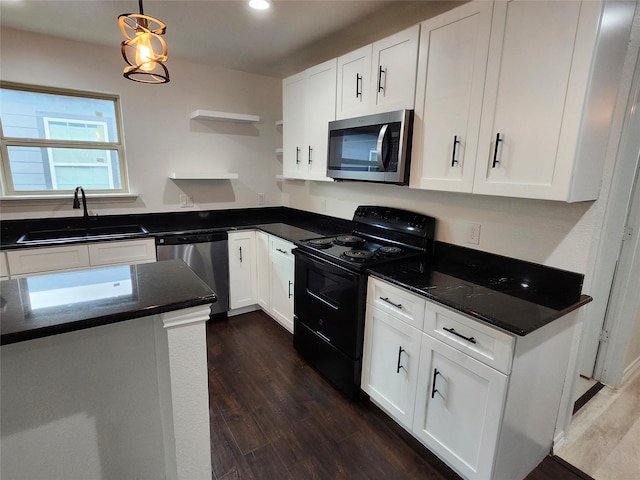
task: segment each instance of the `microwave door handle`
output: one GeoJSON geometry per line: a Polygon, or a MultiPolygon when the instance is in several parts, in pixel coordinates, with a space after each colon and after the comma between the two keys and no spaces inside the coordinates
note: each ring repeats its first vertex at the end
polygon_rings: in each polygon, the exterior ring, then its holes
{"type": "Polygon", "coordinates": [[[382,155],[384,139],[386,135],[387,130],[389,126],[388,124],[384,124],[380,130],[377,141],[377,149],[376,147],[377,160],[380,171],[384,172],[386,169],[382,155]]]}

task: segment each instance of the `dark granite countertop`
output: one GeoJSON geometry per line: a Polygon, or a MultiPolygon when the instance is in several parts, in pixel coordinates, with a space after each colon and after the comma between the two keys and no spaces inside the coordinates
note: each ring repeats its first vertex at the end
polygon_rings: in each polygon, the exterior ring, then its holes
{"type": "Polygon", "coordinates": [[[162,262],[74,271],[7,280],[0,283],[0,299],[2,314],[0,325],[0,345],[8,344],[167,312],[212,303],[217,300],[215,293],[181,260],[168,260],[162,262]]]}
{"type": "Polygon", "coordinates": [[[32,219],[28,220],[3,220],[0,224],[2,228],[0,248],[7,250],[19,248],[31,248],[92,241],[104,241],[122,239],[160,237],[177,233],[206,233],[232,230],[242,228],[258,228],[290,241],[331,235],[352,231],[352,221],[285,207],[256,208],[187,212],[156,213],[92,217],[89,224],[91,228],[100,228],[125,225],[142,225],[149,233],[131,233],[105,239],[104,237],[67,239],[62,238],[24,243],[17,242],[24,233],[36,231],[85,228],[86,224],[81,217],[32,219]]]}
{"type": "Polygon", "coordinates": [[[292,242],[311,239],[327,235],[324,231],[314,231],[298,227],[284,223],[273,223],[269,224],[261,224],[255,225],[255,227],[268,233],[292,242]]]}
{"type": "Polygon", "coordinates": [[[525,336],[591,301],[592,297],[581,294],[583,275],[509,258],[437,242],[433,258],[414,259],[377,267],[368,272],[373,275],[425,297],[433,301],[520,336],[525,336]]]}
{"type": "MultiPolygon", "coordinates": [[[[435,252],[425,261],[410,261],[377,268],[370,273],[459,311],[518,335],[524,335],[591,301],[591,297],[581,294],[583,275],[474,250],[436,242],[435,252]]],[[[323,236],[329,236],[352,231],[354,225],[351,221],[286,207],[264,207],[259,208],[105,216],[92,219],[93,225],[100,227],[116,225],[142,225],[148,230],[147,234],[124,235],[118,238],[159,237],[179,232],[202,233],[249,228],[257,228],[292,242],[323,236]]],[[[83,225],[82,218],[67,218],[2,221],[2,249],[49,246],[50,242],[25,244],[17,242],[18,238],[27,231],[61,228],[76,228],[83,225]]]]}

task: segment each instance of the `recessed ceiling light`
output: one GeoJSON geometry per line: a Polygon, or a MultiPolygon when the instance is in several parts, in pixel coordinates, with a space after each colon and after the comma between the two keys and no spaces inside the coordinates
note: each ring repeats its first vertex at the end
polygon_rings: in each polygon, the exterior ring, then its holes
{"type": "Polygon", "coordinates": [[[249,2],[249,6],[255,9],[260,10],[265,10],[269,8],[270,8],[270,1],[266,0],[250,0],[249,2]]]}

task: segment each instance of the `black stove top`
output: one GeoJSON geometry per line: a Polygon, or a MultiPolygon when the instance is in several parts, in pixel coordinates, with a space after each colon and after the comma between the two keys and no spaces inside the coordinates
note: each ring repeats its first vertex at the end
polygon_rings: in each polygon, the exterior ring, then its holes
{"type": "Polygon", "coordinates": [[[335,236],[316,238],[295,242],[299,249],[354,270],[363,270],[372,266],[426,254],[433,248],[435,218],[402,210],[375,206],[359,206],[356,211],[353,220],[357,226],[354,231],[335,236]]]}

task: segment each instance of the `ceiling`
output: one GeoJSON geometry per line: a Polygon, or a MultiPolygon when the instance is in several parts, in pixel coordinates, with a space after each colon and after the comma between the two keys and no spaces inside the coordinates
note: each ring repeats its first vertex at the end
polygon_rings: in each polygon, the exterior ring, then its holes
{"type": "MultiPolygon", "coordinates": [[[[246,0],[144,0],[144,13],[163,21],[167,26],[166,40],[169,53],[168,68],[172,57],[237,70],[282,78],[333,57],[342,54],[443,12],[462,2],[435,0],[408,1],[400,0],[316,0],[310,1],[288,0],[272,0],[272,7],[266,11],[257,11],[249,8],[246,0]]],[[[118,14],[138,12],[138,0],[0,0],[0,26],[8,27],[119,48],[122,37],[117,22],[118,14]]]]}

